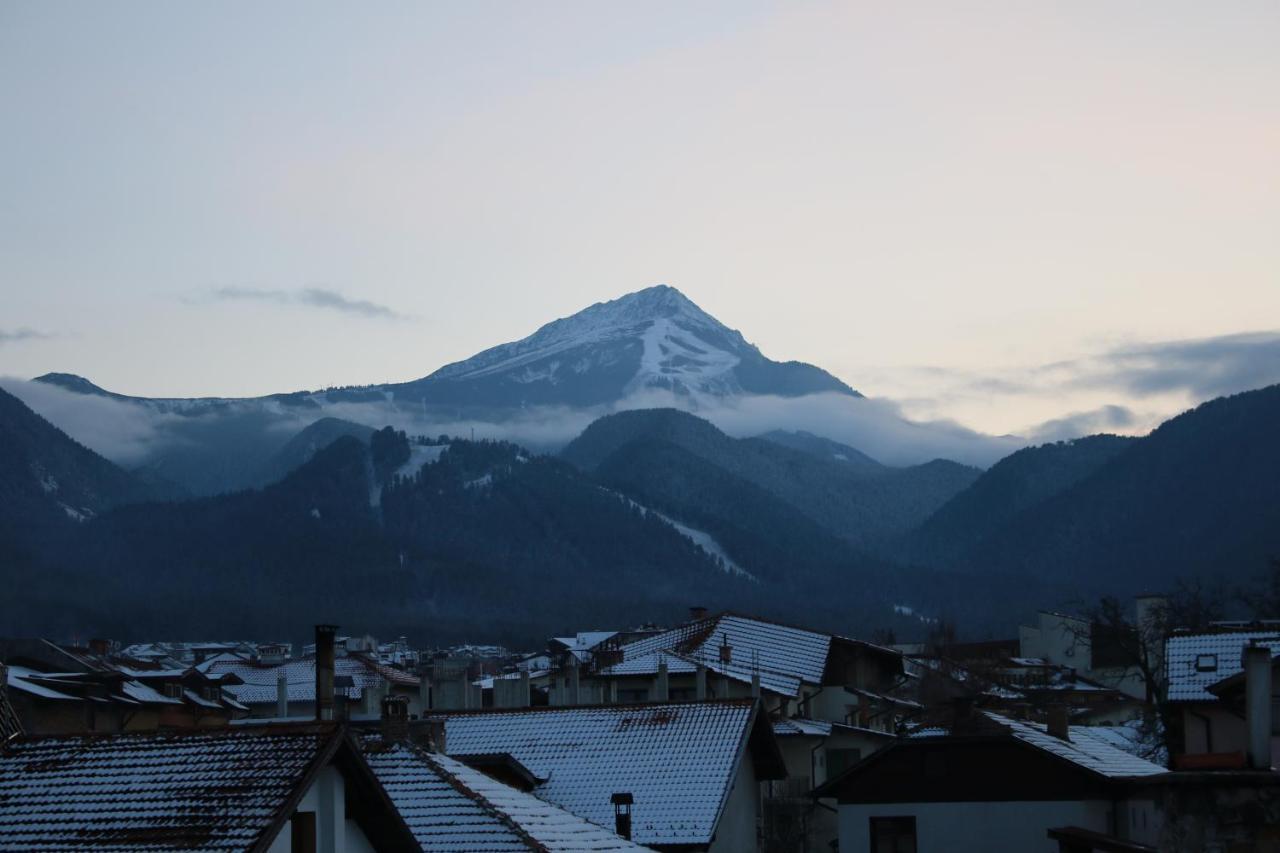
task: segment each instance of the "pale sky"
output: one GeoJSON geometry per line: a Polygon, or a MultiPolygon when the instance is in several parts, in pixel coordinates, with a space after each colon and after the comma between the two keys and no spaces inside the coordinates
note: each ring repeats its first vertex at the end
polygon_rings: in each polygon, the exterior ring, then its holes
{"type": "Polygon", "coordinates": [[[727,3],[65,3],[1,1],[0,38],[0,375],[27,377],[54,370],[79,373],[114,391],[152,396],[241,395],[414,378],[586,306],[656,283],[670,283],[774,357],[818,363],[865,393],[898,400],[911,417],[948,418],[991,433],[1015,432],[1073,413],[1131,432],[1206,396],[1280,380],[1280,2],[727,3]]]}

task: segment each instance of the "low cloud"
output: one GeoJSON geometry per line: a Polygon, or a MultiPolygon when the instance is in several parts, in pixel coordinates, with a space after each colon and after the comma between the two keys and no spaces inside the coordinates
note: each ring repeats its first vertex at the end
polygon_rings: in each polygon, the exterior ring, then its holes
{"type": "Polygon", "coordinates": [[[50,334],[26,327],[20,327],[20,328],[9,330],[0,329],[0,345],[15,343],[32,340],[41,340],[51,338],[50,334]]]}
{"type": "Polygon", "coordinates": [[[1042,443],[1066,440],[1086,435],[1129,430],[1140,424],[1140,420],[1134,412],[1126,407],[1117,405],[1106,405],[1090,411],[1073,413],[1047,421],[1026,431],[1033,443],[1042,443]]]}
{"type": "Polygon", "coordinates": [[[332,310],[342,313],[369,318],[392,319],[405,319],[404,315],[387,306],[365,300],[349,299],[337,291],[315,287],[292,290],[261,289],[237,287],[222,287],[212,290],[210,296],[217,301],[250,301],[272,303],[280,305],[312,307],[332,310]]]}
{"type": "Polygon", "coordinates": [[[171,445],[164,428],[166,421],[174,418],[128,402],[97,395],[76,393],[50,384],[0,376],[0,387],[17,397],[33,410],[77,441],[112,461],[128,466],[139,462],[171,445]]]}

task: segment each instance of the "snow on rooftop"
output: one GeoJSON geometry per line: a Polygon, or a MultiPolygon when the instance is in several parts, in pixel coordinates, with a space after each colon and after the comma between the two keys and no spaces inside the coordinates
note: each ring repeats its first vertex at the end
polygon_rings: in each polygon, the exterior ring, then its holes
{"type": "MultiPolygon", "coordinates": [[[[287,682],[288,700],[292,702],[307,702],[315,700],[315,659],[288,662],[275,666],[265,666],[245,661],[217,661],[205,673],[212,678],[231,672],[243,680],[243,684],[225,686],[225,690],[241,703],[253,704],[274,703],[277,699],[277,683],[280,675],[284,675],[287,682]]],[[[379,688],[387,682],[415,687],[420,682],[416,676],[373,663],[359,655],[348,655],[335,658],[335,676],[350,676],[354,685],[349,691],[349,698],[355,700],[361,698],[366,688],[379,688]]]]}
{"type": "Polygon", "coordinates": [[[707,844],[715,833],[720,813],[744,754],[755,711],[754,702],[735,702],[578,707],[444,714],[446,750],[454,757],[508,753],[544,781],[537,790],[540,797],[600,826],[611,826],[614,819],[610,796],[617,791],[634,794],[633,839],[644,844],[707,844]]]}
{"type": "Polygon", "coordinates": [[[832,640],[831,635],[732,614],[722,614],[641,639],[622,647],[623,662],[603,671],[607,675],[649,674],[656,672],[659,658],[667,658],[669,672],[690,671],[700,661],[711,671],[748,682],[757,671],[764,689],[787,696],[795,696],[801,683],[821,684],[832,640]],[[724,643],[730,647],[730,663],[722,664],[720,648],[724,643]],[[671,654],[658,655],[659,651],[673,653],[683,660],[685,664],[675,664],[671,654]]]}
{"type": "Polygon", "coordinates": [[[383,746],[374,744],[366,749],[366,758],[425,852],[542,850],[570,853],[581,851],[638,850],[646,849],[623,839],[604,827],[593,824],[533,795],[515,789],[494,780],[456,760],[405,745],[383,746]]]}
{"type": "Polygon", "coordinates": [[[1094,727],[1069,726],[1069,740],[1064,740],[1048,733],[1045,725],[1015,720],[992,712],[983,712],[992,720],[1008,728],[1013,737],[1107,777],[1121,777],[1154,775],[1168,772],[1167,768],[1138,757],[1118,747],[1109,739],[1090,731],[1094,727]]]}
{"type": "Polygon", "coordinates": [[[301,727],[154,732],[107,736],[48,737],[13,740],[0,751],[0,850],[246,850],[256,842],[329,740],[317,734],[335,736],[333,728],[301,727]]]}
{"type": "Polygon", "coordinates": [[[1218,699],[1206,689],[1217,682],[1242,672],[1242,650],[1253,641],[1271,650],[1272,654],[1280,653],[1280,630],[1238,632],[1177,635],[1169,637],[1166,643],[1166,666],[1168,682],[1168,700],[1173,701],[1198,701],[1214,702],[1218,699]]]}

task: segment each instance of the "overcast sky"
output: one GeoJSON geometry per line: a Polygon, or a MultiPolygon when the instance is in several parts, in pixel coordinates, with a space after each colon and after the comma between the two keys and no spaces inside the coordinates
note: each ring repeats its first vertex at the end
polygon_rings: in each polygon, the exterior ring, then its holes
{"type": "Polygon", "coordinates": [[[51,370],[79,373],[112,390],[154,396],[239,395],[413,378],[597,301],[665,281],[775,357],[815,362],[868,394],[898,399],[911,416],[952,418],[981,430],[1053,436],[1102,428],[1132,431],[1203,397],[1280,379],[1280,2],[727,3],[63,3],[4,1],[0,19],[0,375],[29,377],[51,370]]]}

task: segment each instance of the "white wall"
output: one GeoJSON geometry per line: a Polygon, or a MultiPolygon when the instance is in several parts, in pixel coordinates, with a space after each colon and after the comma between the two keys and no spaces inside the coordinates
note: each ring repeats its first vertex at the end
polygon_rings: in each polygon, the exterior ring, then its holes
{"type": "Polygon", "coordinates": [[[870,817],[916,816],[918,850],[922,853],[1006,853],[1057,853],[1058,844],[1047,837],[1047,829],[1065,826],[1077,826],[1100,832],[1110,832],[1109,803],[1105,801],[1033,801],[1029,802],[969,803],[864,804],[839,806],[840,853],[870,853],[870,817]]]}
{"type": "MultiPolygon", "coordinates": [[[[316,812],[317,846],[318,853],[373,853],[374,848],[355,822],[346,818],[344,781],[340,771],[330,765],[324,768],[300,802],[296,810],[316,812]]],[[[291,845],[290,825],[287,821],[268,849],[268,853],[289,853],[291,845]]]]}
{"type": "Polygon", "coordinates": [[[758,846],[757,829],[759,810],[760,788],[753,769],[750,753],[748,749],[741,757],[741,762],[716,830],[714,840],[709,849],[710,853],[740,853],[757,850],[758,846]]]}

